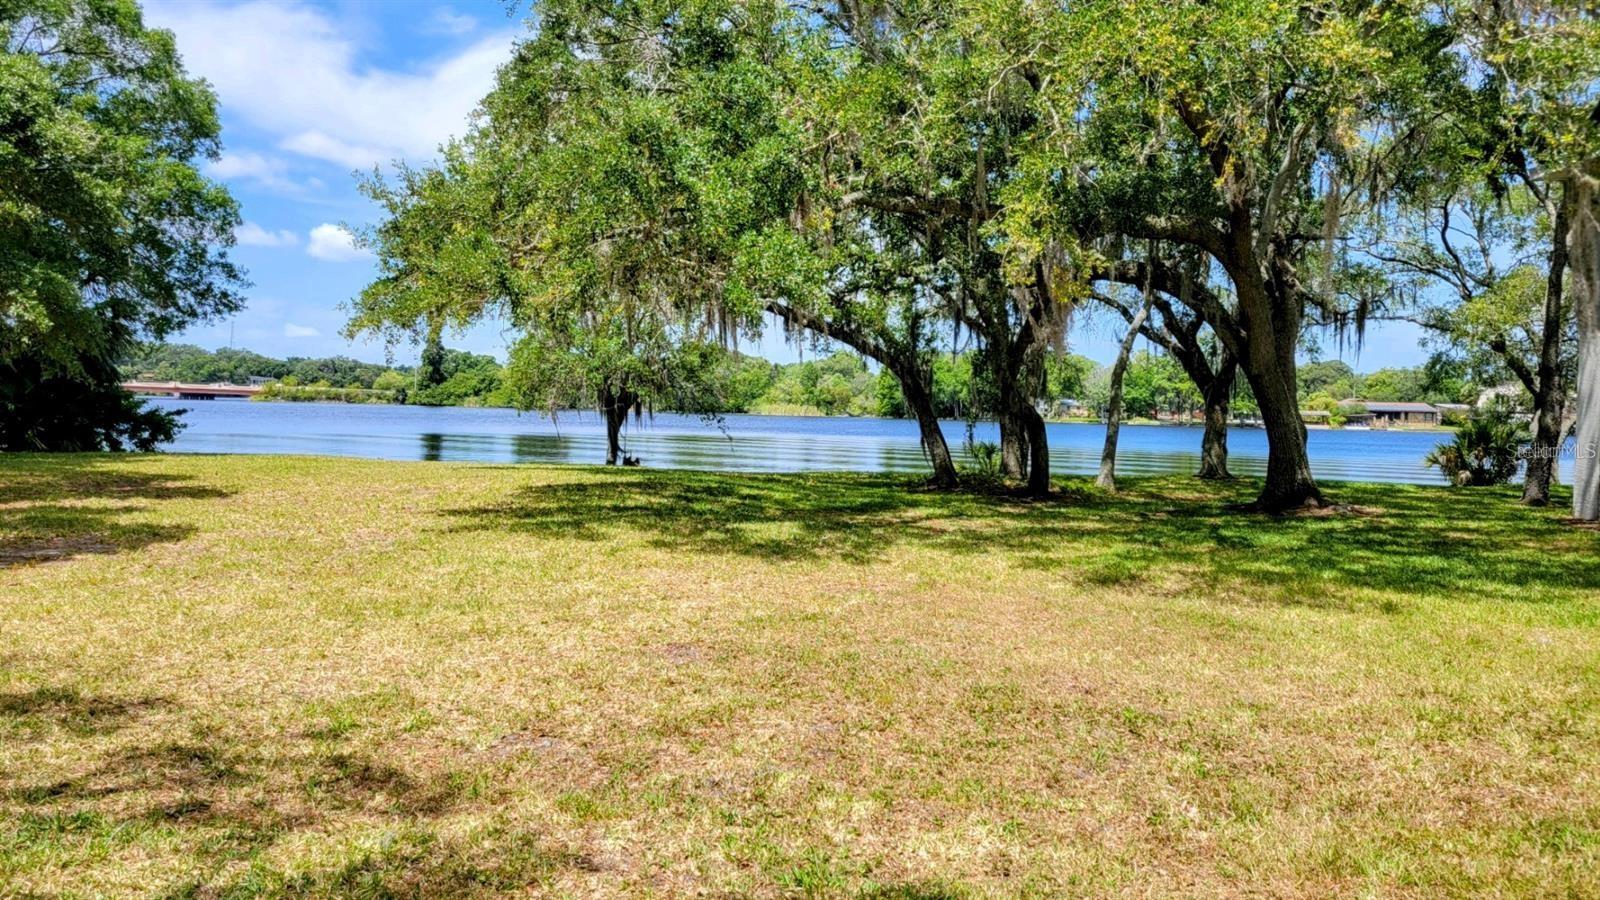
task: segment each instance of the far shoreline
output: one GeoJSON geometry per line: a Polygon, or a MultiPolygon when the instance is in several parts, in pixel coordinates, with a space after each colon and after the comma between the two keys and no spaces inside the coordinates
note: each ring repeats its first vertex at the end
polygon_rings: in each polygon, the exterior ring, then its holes
{"type": "MultiPolygon", "coordinates": [[[[422,404],[345,400],[323,398],[309,399],[259,396],[247,399],[249,403],[293,404],[333,406],[394,406],[424,409],[440,409],[505,410],[522,415],[536,415],[550,419],[549,413],[504,406],[458,404],[422,404]]],[[[782,412],[767,410],[727,411],[709,414],[713,417],[734,415],[766,418],[902,422],[915,421],[910,418],[843,414],[801,410],[782,412]]],[[[1450,426],[1409,425],[1379,428],[1349,428],[1307,423],[1306,428],[1311,431],[1352,432],[1363,431],[1452,434],[1457,430],[1450,426]]],[[[1154,427],[1201,428],[1204,424],[1201,420],[1179,421],[1138,417],[1123,420],[1122,425],[1154,427]]],[[[1106,425],[1105,420],[1091,417],[1044,417],[1047,425],[1106,425]]],[[[1229,422],[1229,429],[1261,429],[1260,422],[1229,422]]],[[[559,410],[559,413],[586,413],[594,411],[583,406],[559,410]]],[[[701,414],[662,409],[655,412],[694,417],[701,414]]],[[[941,422],[966,424],[968,420],[943,418],[941,422]]],[[[978,419],[976,424],[995,424],[993,419],[978,419]]]]}

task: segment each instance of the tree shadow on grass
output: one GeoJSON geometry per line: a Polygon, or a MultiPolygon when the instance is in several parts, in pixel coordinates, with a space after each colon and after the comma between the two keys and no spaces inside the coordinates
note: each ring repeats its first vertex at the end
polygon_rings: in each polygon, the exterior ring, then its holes
{"type": "Polygon", "coordinates": [[[927,538],[930,533],[947,527],[942,521],[968,507],[992,518],[1014,502],[961,495],[940,496],[915,491],[907,481],[847,475],[736,475],[675,471],[638,476],[601,470],[593,480],[523,486],[504,501],[477,507],[447,510],[452,530],[505,532],[598,542],[640,538],[656,547],[712,554],[737,554],[778,561],[829,558],[869,563],[893,543],[927,538]]]}
{"type": "Polygon", "coordinates": [[[105,465],[106,457],[89,455],[6,457],[0,463],[0,569],[90,555],[124,552],[157,543],[179,541],[196,532],[191,525],[161,525],[129,520],[150,508],[149,504],[177,500],[218,499],[230,496],[231,492],[195,482],[190,476],[167,473],[146,473],[105,465]]]}
{"type": "Polygon", "coordinates": [[[1250,480],[1218,485],[1177,477],[1126,480],[1121,494],[1095,492],[1085,480],[1066,480],[1061,501],[1036,503],[989,495],[919,491],[900,479],[852,475],[732,475],[723,473],[603,471],[573,482],[525,485],[497,503],[445,511],[450,530],[535,535],[556,539],[643,544],[676,552],[739,556],[775,562],[814,560],[872,564],[900,546],[958,554],[1006,553],[1032,569],[1071,576],[1091,588],[1176,577],[1195,589],[1219,594],[1242,583],[1279,602],[1323,605],[1323,600],[1360,589],[1536,601],[1600,589],[1600,534],[1565,527],[1557,512],[1519,507],[1511,489],[1462,489],[1401,485],[1332,485],[1331,493],[1348,508],[1335,515],[1273,518],[1229,509],[1257,489],[1250,480]]]}
{"type": "Polygon", "coordinates": [[[127,720],[145,712],[166,706],[166,700],[156,697],[125,698],[86,696],[71,687],[44,686],[25,691],[0,693],[0,733],[14,739],[38,734],[57,728],[79,736],[107,733],[121,727],[127,720]]]}
{"type": "MultiPolygon", "coordinates": [[[[123,738],[105,752],[92,752],[98,743],[82,744],[93,761],[75,763],[76,753],[36,760],[26,778],[0,770],[0,845],[17,854],[71,865],[82,856],[155,839],[165,846],[178,837],[190,844],[201,875],[171,887],[174,896],[223,896],[264,878],[274,894],[304,888],[314,893],[337,893],[366,886],[426,885],[420,896],[458,892],[490,877],[509,890],[574,861],[517,839],[486,848],[448,844],[435,836],[432,824],[466,798],[473,779],[456,772],[409,771],[375,756],[311,742],[274,755],[259,753],[253,743],[223,740],[205,729],[192,728],[181,738],[147,742],[123,738]],[[273,844],[302,836],[321,837],[330,821],[347,821],[351,817],[388,821],[416,839],[406,852],[362,854],[310,875],[255,869],[242,878],[228,864],[253,859],[273,844]],[[500,850],[516,856],[514,863],[502,863],[500,850]]],[[[65,686],[48,686],[0,695],[0,747],[19,738],[106,738],[147,713],[182,719],[184,711],[166,700],[88,696],[65,686]]]]}

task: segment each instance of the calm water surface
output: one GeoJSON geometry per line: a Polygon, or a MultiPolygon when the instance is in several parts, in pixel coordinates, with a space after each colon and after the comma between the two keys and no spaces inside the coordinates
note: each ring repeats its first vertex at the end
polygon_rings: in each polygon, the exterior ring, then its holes
{"type": "MultiPolygon", "coordinates": [[[[391,459],[595,464],[604,460],[603,424],[594,413],[564,412],[556,420],[509,410],[233,401],[180,401],[156,397],[151,403],[166,409],[187,408],[186,427],[170,449],[175,452],[316,454],[391,459]]],[[[915,424],[905,420],[729,415],[716,424],[690,416],[659,414],[628,426],[623,438],[628,451],[653,467],[762,472],[841,470],[876,472],[926,472],[915,424]]],[[[1448,436],[1439,433],[1312,430],[1309,440],[1314,471],[1319,479],[1443,483],[1437,471],[1423,467],[1423,455],[1448,436]]],[[[1198,467],[1199,427],[1133,425],[1122,429],[1118,466],[1119,474],[1190,473],[1198,467]]],[[[1092,474],[1097,467],[1104,426],[1085,424],[1049,424],[1053,471],[1062,474],[1092,474]]],[[[1236,428],[1230,432],[1230,467],[1236,474],[1259,475],[1265,471],[1266,437],[1261,429],[1236,428]]],[[[965,423],[946,422],[946,436],[957,453],[965,437],[965,423]]],[[[980,423],[975,432],[979,440],[997,440],[996,426],[980,423]]],[[[1570,478],[1570,461],[1564,461],[1564,478],[1570,478]]]]}

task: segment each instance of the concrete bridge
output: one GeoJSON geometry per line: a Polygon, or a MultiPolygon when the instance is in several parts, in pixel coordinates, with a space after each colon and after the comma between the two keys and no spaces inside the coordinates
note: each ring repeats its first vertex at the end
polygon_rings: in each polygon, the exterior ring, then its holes
{"type": "Polygon", "coordinates": [[[185,399],[248,398],[260,392],[262,387],[226,384],[190,384],[174,382],[129,381],[122,384],[123,389],[138,394],[170,396],[185,399]]]}

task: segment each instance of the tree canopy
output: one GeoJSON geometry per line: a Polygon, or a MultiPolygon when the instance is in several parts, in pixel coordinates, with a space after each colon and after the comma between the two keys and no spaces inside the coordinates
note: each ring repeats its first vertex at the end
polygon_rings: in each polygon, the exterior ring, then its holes
{"type": "Polygon", "coordinates": [[[216,100],[204,82],[185,75],[170,33],[146,28],[134,0],[6,0],[0,7],[6,49],[0,57],[0,408],[0,449],[95,449],[148,448],[171,435],[172,419],[146,410],[117,389],[114,361],[135,338],[159,338],[193,322],[224,315],[240,308],[242,276],[226,257],[239,216],[228,191],[201,175],[195,163],[218,154],[216,100]]]}
{"type": "MultiPolygon", "coordinates": [[[[1539,4],[1106,0],[1041,5],[1002,0],[792,6],[772,0],[555,0],[538,5],[538,27],[503,70],[471,133],[435,167],[372,188],[391,216],[373,235],[385,273],[363,299],[352,328],[426,330],[503,314],[525,335],[516,355],[526,393],[581,383],[611,413],[664,396],[706,358],[697,348],[760,330],[765,315],[877,361],[918,421],[939,482],[954,483],[935,400],[955,358],[970,365],[968,409],[1000,420],[1002,469],[1037,494],[1050,491],[1048,444],[1038,406],[1071,371],[1057,365],[1071,317],[1091,297],[1120,312],[1163,354],[1136,367],[1127,398],[1138,409],[1201,404],[1208,420],[1205,472],[1225,478],[1227,407],[1246,396],[1268,432],[1268,473],[1257,504],[1268,511],[1325,502],[1311,472],[1300,400],[1357,387],[1337,373],[1316,373],[1317,391],[1301,384],[1301,359],[1319,329],[1360,342],[1366,322],[1380,314],[1428,318],[1438,332],[1490,347],[1529,386],[1538,409],[1558,407],[1564,325],[1518,330],[1533,308],[1532,269],[1504,264],[1499,246],[1557,245],[1582,217],[1550,202],[1556,184],[1579,184],[1593,153],[1593,16],[1539,4]],[[1491,229],[1477,256],[1436,237],[1438,216],[1464,214],[1491,229]],[[1472,287],[1458,302],[1417,312],[1418,284],[1461,277],[1472,287]],[[1131,319],[1136,294],[1152,308],[1147,318],[1131,319]]],[[[1387,396],[1440,395],[1439,382],[1396,371],[1368,378],[1366,389],[1387,396]]],[[[1534,259],[1546,271],[1546,300],[1560,288],[1559,267],[1534,259]]]]}

